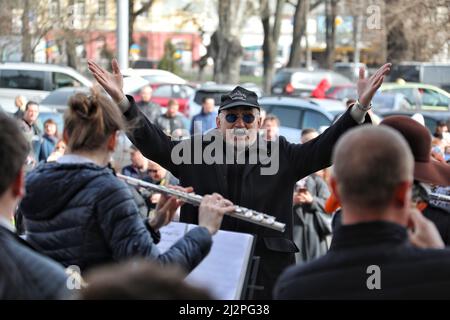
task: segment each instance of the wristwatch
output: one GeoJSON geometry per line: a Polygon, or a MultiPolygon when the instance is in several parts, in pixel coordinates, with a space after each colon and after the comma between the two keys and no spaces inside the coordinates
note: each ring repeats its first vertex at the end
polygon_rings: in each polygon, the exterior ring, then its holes
{"type": "Polygon", "coordinates": [[[355,104],[357,108],[365,112],[366,112],[372,108],[372,103],[370,102],[371,103],[367,106],[363,106],[359,101],[359,99],[358,99],[355,104]]]}

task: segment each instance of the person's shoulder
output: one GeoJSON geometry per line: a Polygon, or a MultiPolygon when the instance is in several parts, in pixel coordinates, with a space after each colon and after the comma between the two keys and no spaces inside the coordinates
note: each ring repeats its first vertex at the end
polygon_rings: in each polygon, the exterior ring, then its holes
{"type": "Polygon", "coordinates": [[[134,173],[136,170],[135,171],[132,165],[128,165],[122,168],[122,174],[125,174],[126,175],[130,173],[134,173]]]}

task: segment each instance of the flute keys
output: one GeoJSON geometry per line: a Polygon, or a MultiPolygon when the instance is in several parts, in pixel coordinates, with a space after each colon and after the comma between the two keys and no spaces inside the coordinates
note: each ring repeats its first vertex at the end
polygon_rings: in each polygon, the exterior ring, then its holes
{"type": "Polygon", "coordinates": [[[271,225],[275,223],[275,219],[273,218],[268,218],[264,219],[264,222],[269,225],[271,225]]]}
{"type": "Polygon", "coordinates": [[[252,219],[259,222],[260,220],[261,222],[264,218],[263,214],[257,214],[253,216],[252,219]]]}
{"type": "Polygon", "coordinates": [[[244,216],[248,218],[251,218],[253,216],[253,212],[251,210],[247,210],[244,212],[244,216]]]}

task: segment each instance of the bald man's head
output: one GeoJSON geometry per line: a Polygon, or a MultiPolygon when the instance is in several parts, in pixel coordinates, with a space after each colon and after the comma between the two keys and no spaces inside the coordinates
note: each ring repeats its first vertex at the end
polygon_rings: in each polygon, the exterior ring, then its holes
{"type": "Polygon", "coordinates": [[[407,143],[399,133],[386,127],[362,126],[348,132],[340,138],[334,150],[333,157],[333,176],[337,183],[337,189],[341,203],[344,209],[346,204],[356,207],[380,210],[386,209],[392,201],[397,188],[404,182],[413,182],[413,157],[407,143]]]}

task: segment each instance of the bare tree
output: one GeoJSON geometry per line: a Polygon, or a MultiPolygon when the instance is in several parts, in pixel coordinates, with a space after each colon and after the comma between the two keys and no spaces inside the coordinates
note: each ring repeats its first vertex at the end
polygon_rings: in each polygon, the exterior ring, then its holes
{"type": "Polygon", "coordinates": [[[240,61],[243,53],[243,49],[240,42],[240,34],[247,18],[251,17],[256,11],[257,6],[255,0],[219,0],[218,4],[219,24],[218,28],[213,34],[211,38],[211,42],[208,48],[208,55],[214,59],[214,81],[221,83],[235,83],[239,82],[240,61]]]}
{"type": "Polygon", "coordinates": [[[287,2],[291,5],[295,7],[294,17],[293,18],[293,24],[292,41],[289,58],[287,65],[287,67],[300,67],[302,63],[302,54],[301,39],[305,34],[308,16],[309,12],[313,10],[326,0],[317,0],[311,3],[311,0],[298,0],[295,2],[287,2]]]}
{"type": "Polygon", "coordinates": [[[55,19],[50,19],[48,14],[47,3],[43,1],[27,0],[22,0],[18,4],[23,9],[21,18],[22,26],[21,35],[22,33],[22,61],[29,62],[33,62],[36,48],[45,36],[53,27],[55,23],[55,19]]]}
{"type": "Polygon", "coordinates": [[[285,0],[277,0],[274,14],[270,8],[270,0],[261,0],[261,20],[264,32],[263,51],[263,66],[264,70],[263,75],[263,90],[269,93],[274,73],[274,66],[277,54],[278,41],[280,34],[281,22],[285,0]]]}
{"type": "MultiPolygon", "coordinates": [[[[149,11],[154,2],[154,0],[148,0],[142,4],[140,8],[135,10],[135,0],[128,0],[129,4],[129,49],[133,43],[134,24],[137,17],[145,12],[149,11]]],[[[124,0],[119,0],[122,1],[126,1],[124,0]]]]}
{"type": "Polygon", "coordinates": [[[334,61],[335,55],[336,37],[336,33],[335,22],[337,14],[337,4],[339,0],[326,0],[325,5],[326,3],[326,68],[332,69],[334,61]]]}
{"type": "Polygon", "coordinates": [[[433,56],[441,50],[444,44],[450,40],[450,15],[449,11],[450,5],[450,0],[393,0],[388,3],[385,13],[386,17],[387,39],[387,50],[388,60],[394,62],[409,60],[424,61],[430,60],[433,56]]]}

